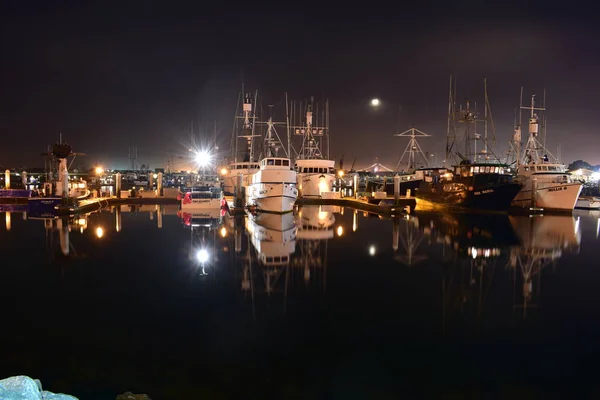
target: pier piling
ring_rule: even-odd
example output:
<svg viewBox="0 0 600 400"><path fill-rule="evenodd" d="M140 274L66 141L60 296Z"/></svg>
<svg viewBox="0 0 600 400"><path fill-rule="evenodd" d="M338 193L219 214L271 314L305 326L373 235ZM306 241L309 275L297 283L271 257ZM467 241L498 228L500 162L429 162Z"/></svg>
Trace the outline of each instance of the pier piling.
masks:
<svg viewBox="0 0 600 400"><path fill-rule="evenodd" d="M239 174L236 178L236 187L234 191L234 206L239 209L243 208L243 198L244 194L242 190L243 188L243 174Z"/></svg>
<svg viewBox="0 0 600 400"><path fill-rule="evenodd" d="M117 198L121 198L121 175L120 173L116 173L115 176L115 193Z"/></svg>
<svg viewBox="0 0 600 400"><path fill-rule="evenodd" d="M10 170L6 169L8 170L5 170L5 189L10 189Z"/></svg>
<svg viewBox="0 0 600 400"><path fill-rule="evenodd" d="M157 196L161 197L163 195L162 190L163 173L161 172L160 171L157 175Z"/></svg>
<svg viewBox="0 0 600 400"><path fill-rule="evenodd" d="M357 199L358 197L358 174L355 173L353 179L353 190L354 198Z"/></svg>
<svg viewBox="0 0 600 400"><path fill-rule="evenodd" d="M396 206L399 202L400 194L400 176L401 175L397 174L393 177L394 187L394 203Z"/></svg>

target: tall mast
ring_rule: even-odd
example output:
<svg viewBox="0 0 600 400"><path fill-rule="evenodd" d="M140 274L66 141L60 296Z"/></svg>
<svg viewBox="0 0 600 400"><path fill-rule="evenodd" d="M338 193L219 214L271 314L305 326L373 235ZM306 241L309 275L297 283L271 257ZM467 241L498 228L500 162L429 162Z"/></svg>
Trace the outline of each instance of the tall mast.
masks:
<svg viewBox="0 0 600 400"><path fill-rule="evenodd" d="M288 96L286 91L285 95L286 111L286 124L287 144L287 156L291 158L291 133L290 124L289 107Z"/></svg>
<svg viewBox="0 0 600 400"><path fill-rule="evenodd" d="M328 145L327 150L327 154L329 154L329 141L328 137L329 129L328 123L329 119L328 100L325 105L325 125L319 125L319 121L314 120L314 114L315 106L314 97L312 97L306 103L304 120L297 123L293 123L292 127L294 134L302 137L302 142L298 157L300 159L323 159L323 153L322 149L323 139L326 136Z"/></svg>

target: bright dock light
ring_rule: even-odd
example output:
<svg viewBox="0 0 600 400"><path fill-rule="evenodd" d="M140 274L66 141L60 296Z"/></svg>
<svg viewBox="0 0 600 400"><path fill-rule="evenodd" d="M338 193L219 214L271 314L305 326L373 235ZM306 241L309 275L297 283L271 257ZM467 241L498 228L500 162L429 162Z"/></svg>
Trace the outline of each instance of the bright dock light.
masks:
<svg viewBox="0 0 600 400"><path fill-rule="evenodd" d="M104 231L102 227L97 227L96 230L96 235L98 238L102 238L104 234Z"/></svg>
<svg viewBox="0 0 600 400"><path fill-rule="evenodd" d="M371 106L376 107L380 105L380 100L377 98L373 98L371 101Z"/></svg>
<svg viewBox="0 0 600 400"><path fill-rule="evenodd" d="M197 258L200 263L203 264L207 262L209 258L209 254L207 250L205 249L200 249L197 253Z"/></svg>
<svg viewBox="0 0 600 400"><path fill-rule="evenodd" d="M374 256L376 253L376 249L374 245L371 245L369 248L369 255Z"/></svg>
<svg viewBox="0 0 600 400"><path fill-rule="evenodd" d="M338 236L342 236L343 232L343 228L340 224L340 226L338 226L337 230L337 234Z"/></svg>
<svg viewBox="0 0 600 400"><path fill-rule="evenodd" d="M195 156L195 162L201 167L205 167L210 164L211 160L211 156L209 152L203 150L198 152Z"/></svg>
<svg viewBox="0 0 600 400"><path fill-rule="evenodd" d="M104 171L105 170L101 167L99 166L95 168L95 172L97 175L101 175Z"/></svg>

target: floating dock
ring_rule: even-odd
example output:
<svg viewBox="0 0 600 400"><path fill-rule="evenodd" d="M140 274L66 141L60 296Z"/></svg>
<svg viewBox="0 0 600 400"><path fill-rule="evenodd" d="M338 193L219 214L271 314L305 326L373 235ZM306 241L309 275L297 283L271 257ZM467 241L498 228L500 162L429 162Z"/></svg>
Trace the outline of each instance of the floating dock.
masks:
<svg viewBox="0 0 600 400"><path fill-rule="evenodd" d="M65 204L56 207L56 216L83 214L99 210L106 207L121 205L162 205L179 204L179 199L168 197L156 197L152 198L132 197L123 198L111 197L102 197L98 198L93 198L79 201L76 205L71 205Z"/></svg>
<svg viewBox="0 0 600 400"><path fill-rule="evenodd" d="M413 211L416 206L416 199L413 197L401 197L395 202L394 198L381 199L375 203L360 199L356 199L352 197L344 198L298 198L296 202L296 206L307 206L330 205L347 207L376 214L389 216L405 214L409 211ZM227 203L228 209L230 215L243 215L246 211L245 207L235 207L233 196L224 196Z"/></svg>

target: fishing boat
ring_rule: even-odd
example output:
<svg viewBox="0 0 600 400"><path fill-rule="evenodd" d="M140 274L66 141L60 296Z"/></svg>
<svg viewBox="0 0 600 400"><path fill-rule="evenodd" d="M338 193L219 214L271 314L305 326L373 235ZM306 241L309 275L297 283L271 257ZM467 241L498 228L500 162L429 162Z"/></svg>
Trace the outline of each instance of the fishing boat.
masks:
<svg viewBox="0 0 600 400"><path fill-rule="evenodd" d="M258 91L253 96L249 93L244 93L244 86L240 94L240 99L243 95L241 111L239 105L240 101L238 99L238 110L234 118L234 128L232 134L232 140L233 144L232 153L232 161L227 166L223 166L220 171L223 183L223 189L226 195L233 195L238 183L238 176L242 176L242 187L247 188L251 182L250 176L258 170L260 166L255 157L254 139L261 136L256 131L257 123L257 118L254 105L258 100Z"/></svg>
<svg viewBox="0 0 600 400"><path fill-rule="evenodd" d="M284 149L280 138L276 129L276 125L285 123L277 123L273 121L273 117L271 115L268 120L264 123L267 128L265 136L263 149L266 155L259 163L259 170L251 175L251 181L247 191L247 206L252 207L259 211L278 213L285 213L293 211L293 208L298 196L296 172L292 167L291 160L286 156L290 153ZM285 157L279 157L278 152L283 149Z"/></svg>
<svg viewBox="0 0 600 400"><path fill-rule="evenodd" d="M335 179L336 179L335 160L330 160L328 152L324 155L322 144L324 140L329 144L329 128L328 124L329 114L328 103L326 100L322 119L325 121L318 121L319 112L316 110L316 119L313 121L314 98L311 97L310 102L306 104L305 120L298 124L290 127L293 131L295 135L301 137L301 147L294 168L297 173L296 178L299 197L306 197L321 198L324 192L332 192ZM292 103L292 111L296 108L294 103ZM300 109L304 108L301 102Z"/></svg>
<svg viewBox="0 0 600 400"><path fill-rule="evenodd" d="M454 158L461 161L450 168L433 169L425 172L424 177L415 193L417 204L417 209L424 209L457 208L463 210L507 211L513 199L521 189L522 185L513 181L513 173L509 166L500 162L489 146L488 133L488 124L491 119L486 81L484 79L484 97L485 101L484 116L480 117L476 107L472 109L469 100L457 110L455 104L455 90L452 79L450 78L446 159ZM461 154L455 148L457 141L461 136L465 147L465 155ZM457 123L464 126L464 135L458 135ZM483 135L477 132L477 124L483 124L484 130ZM483 144L478 152L478 143Z"/></svg>
<svg viewBox="0 0 600 400"><path fill-rule="evenodd" d="M87 187L87 182L82 179L78 181L70 181L68 173L68 165L67 161L69 156L75 156L70 145L62 142L62 135L59 140L46 155L51 157L52 163L57 163L56 174L59 179L52 179L55 175L52 169L49 173L50 179L44 183L41 196L28 198L28 206L31 214L39 217L54 216L56 212L56 208L60 206L66 206L74 209L74 204L80 200L83 200L90 196L90 192Z"/></svg>
<svg viewBox="0 0 600 400"><path fill-rule="evenodd" d="M523 89L521 87L521 101L519 113L519 121L516 125L511 147L516 155L517 169L517 180L522 183L523 187L512 202L513 206L526 209L535 208L566 212L572 212L583 187L581 183L574 180L564 164L560 163L544 146L539 139L539 126L541 121L543 125L543 133L545 137L546 123L545 116L536 112L545 113L545 93L542 107L535 107L535 95L531 95L531 103L529 107L524 107L522 103ZM520 155L521 129L521 118L522 110L530 111L529 124L529 137L521 158Z"/></svg>

